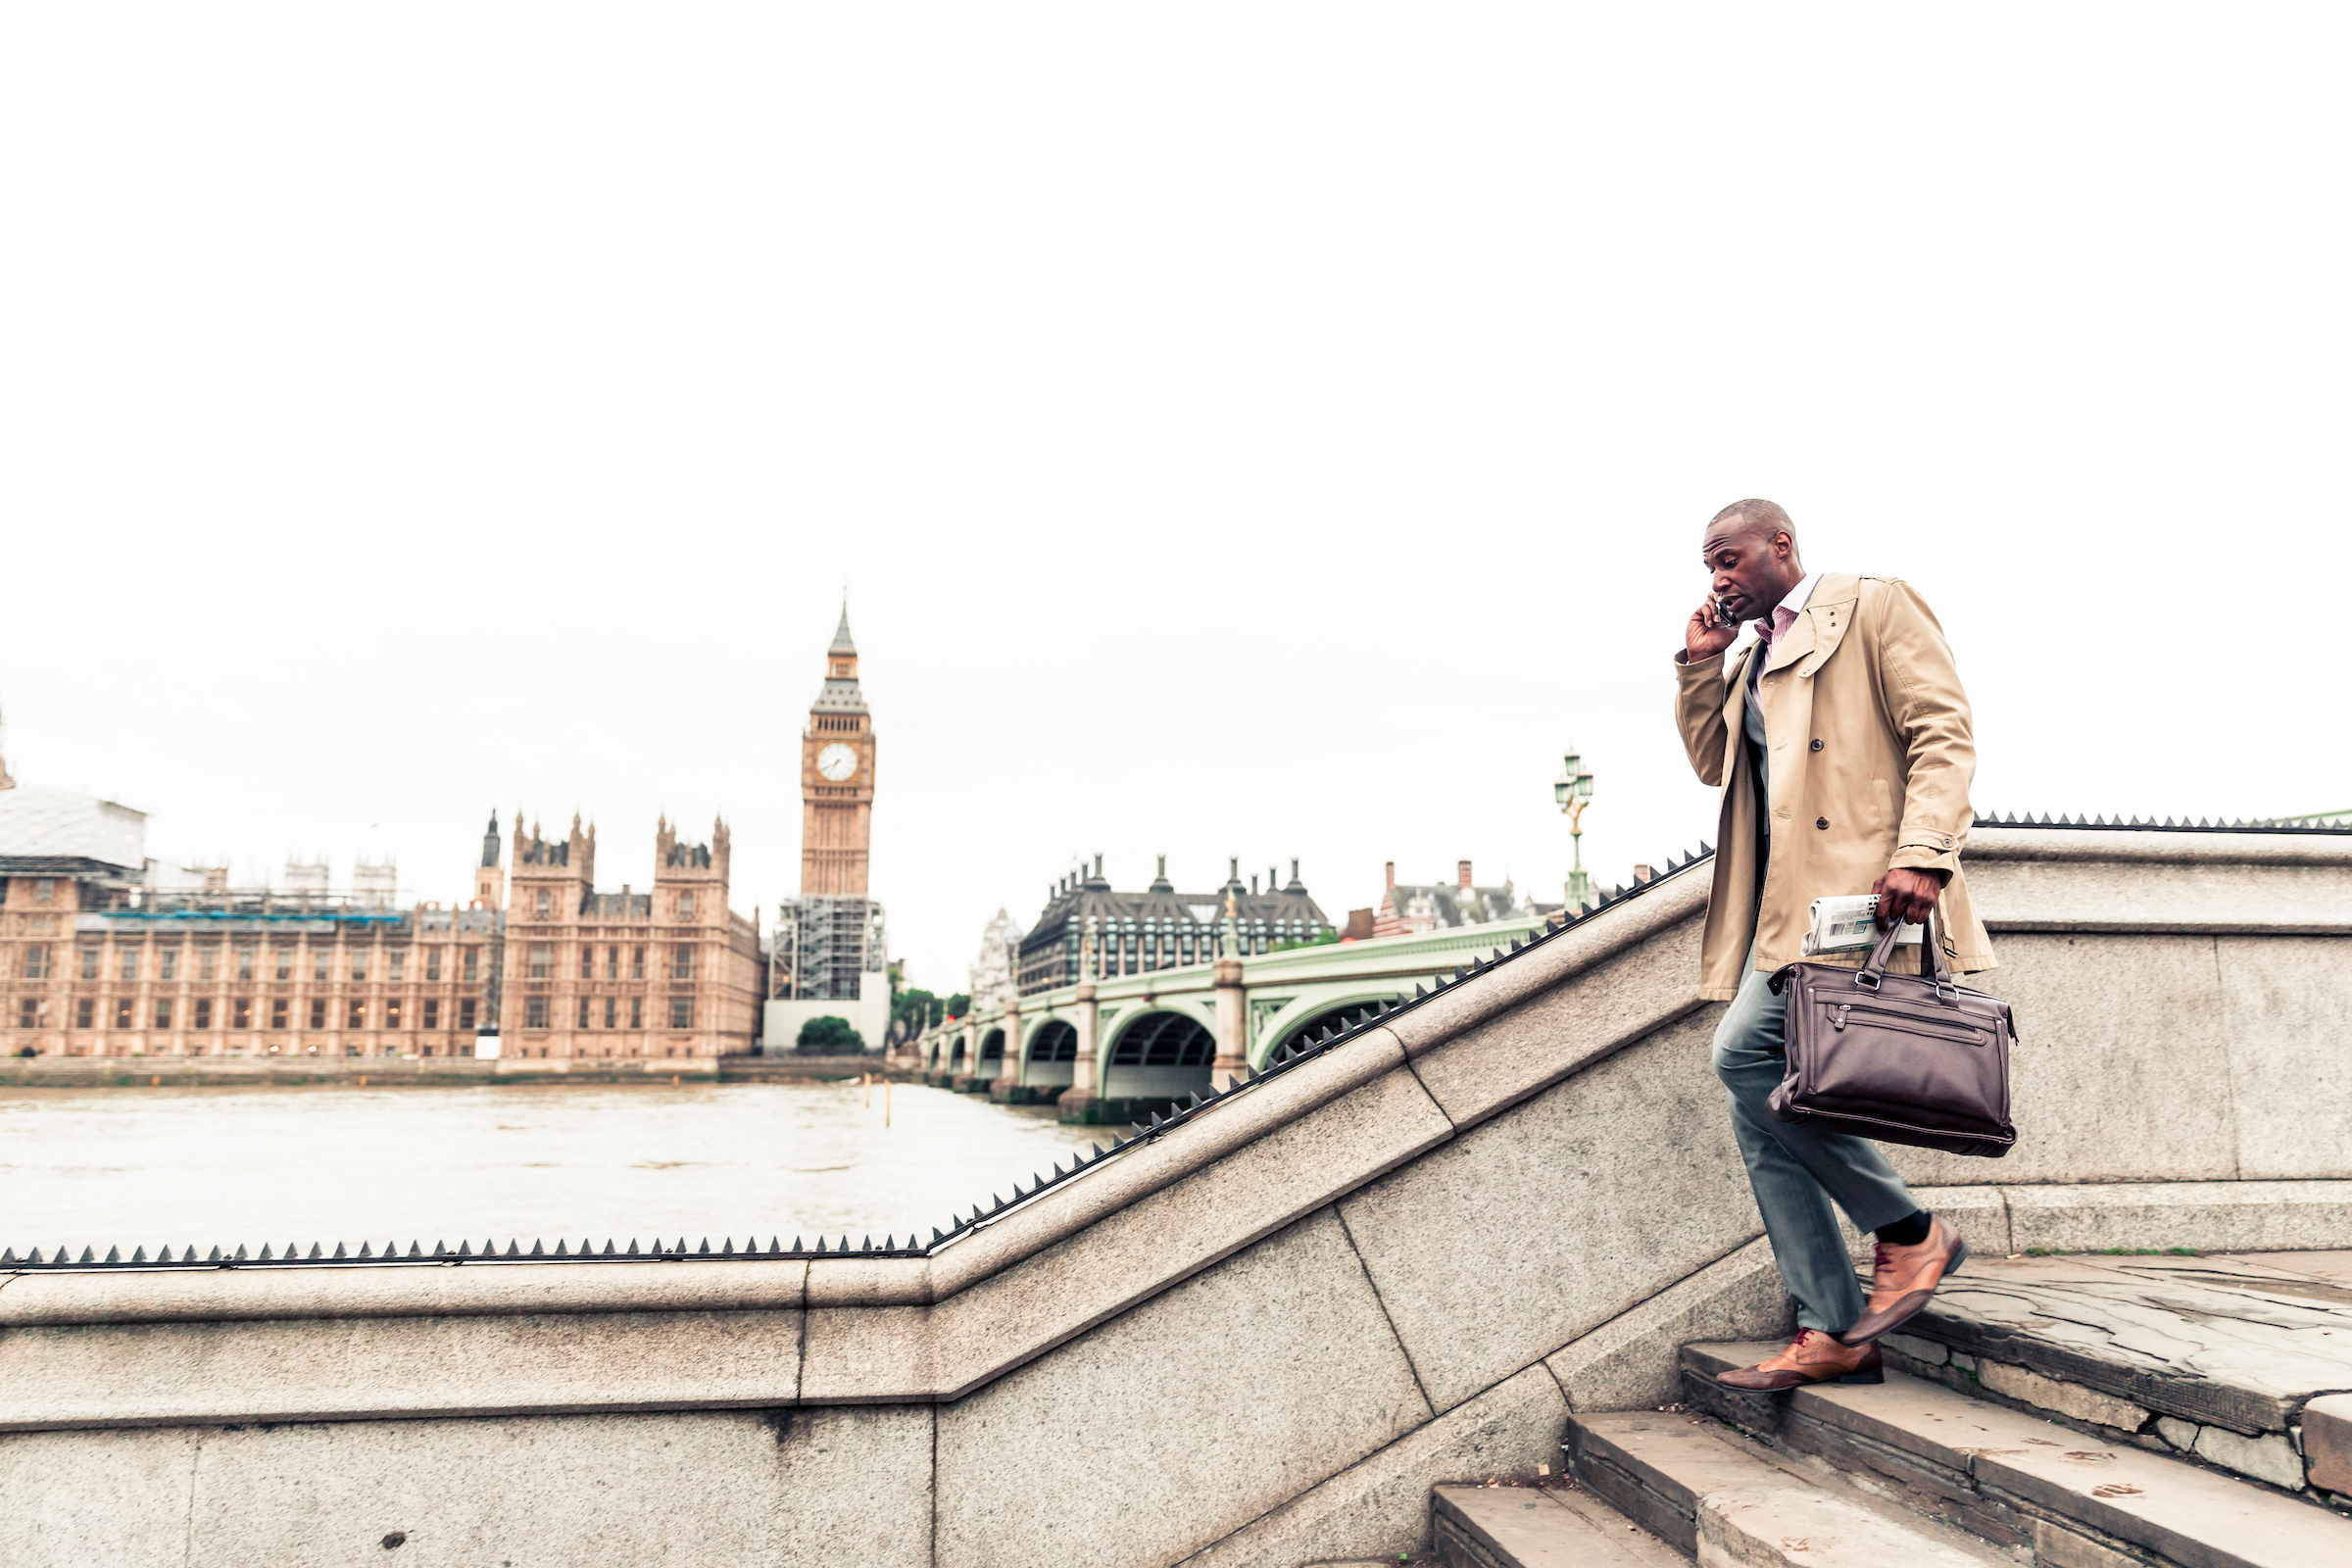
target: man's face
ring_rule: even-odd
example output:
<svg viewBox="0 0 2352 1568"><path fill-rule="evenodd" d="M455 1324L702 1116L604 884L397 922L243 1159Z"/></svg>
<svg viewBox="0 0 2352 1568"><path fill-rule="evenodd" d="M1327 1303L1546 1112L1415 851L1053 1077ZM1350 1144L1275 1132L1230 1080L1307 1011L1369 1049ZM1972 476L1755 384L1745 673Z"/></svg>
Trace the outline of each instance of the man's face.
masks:
<svg viewBox="0 0 2352 1568"><path fill-rule="evenodd" d="M1787 531L1747 530L1736 524L1709 532L1702 547L1703 559L1712 578L1712 593L1740 619L1760 618L1793 587L1793 542Z"/></svg>

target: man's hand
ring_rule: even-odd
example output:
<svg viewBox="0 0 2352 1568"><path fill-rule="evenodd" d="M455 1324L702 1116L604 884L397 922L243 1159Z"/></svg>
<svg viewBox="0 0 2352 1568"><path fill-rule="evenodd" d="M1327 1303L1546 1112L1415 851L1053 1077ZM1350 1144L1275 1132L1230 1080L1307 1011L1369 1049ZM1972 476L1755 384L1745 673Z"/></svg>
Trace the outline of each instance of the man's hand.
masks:
<svg viewBox="0 0 2352 1568"><path fill-rule="evenodd" d="M1879 926L1885 928L1897 923L1925 923L1939 901L1942 883L1934 873L1912 868L1891 868L1880 876L1872 891L1880 897L1875 917Z"/></svg>
<svg viewBox="0 0 2352 1568"><path fill-rule="evenodd" d="M1717 625L1717 603L1711 596L1694 612L1686 628L1686 662L1692 662L1721 653L1738 639L1738 622L1727 625Z"/></svg>

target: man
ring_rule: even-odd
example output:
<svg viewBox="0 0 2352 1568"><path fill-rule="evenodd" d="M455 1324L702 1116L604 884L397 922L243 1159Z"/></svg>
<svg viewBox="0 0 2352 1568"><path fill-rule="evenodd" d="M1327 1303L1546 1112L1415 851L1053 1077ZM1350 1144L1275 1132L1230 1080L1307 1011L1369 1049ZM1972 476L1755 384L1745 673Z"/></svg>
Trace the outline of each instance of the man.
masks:
<svg viewBox="0 0 2352 1568"><path fill-rule="evenodd" d="M1698 777L1725 789L1701 959L1703 997L1731 1002L1714 1039L1713 1066L1727 1090L1736 1133L1780 1271L1798 1305L1799 1335L1779 1356L1720 1378L1737 1389L1773 1390L1825 1381L1882 1382L1877 1339L1909 1319L1967 1255L1964 1242L1946 1222L1921 1211L1877 1146L1855 1136L1774 1120L1765 1101L1785 1075L1785 1012L1766 983L1775 970L1798 959L1813 899L1876 892L1880 922L1925 922L1940 906L1939 936L1955 972L1988 970L1994 961L1957 862L1973 815L1968 797L1975 761L1969 707L1939 626L1918 595L1899 580L1806 572L1788 514L1768 501L1744 500L1722 511L1705 529L1702 548L1714 594L1690 618L1677 662L1679 726ZM1831 1204L1878 1239L1871 1293L1862 1299ZM1726 669L1725 655L1743 620L1755 623L1758 640ZM1920 948L1900 947L1892 968L1919 973ZM1810 959L1862 965L1865 954Z"/></svg>

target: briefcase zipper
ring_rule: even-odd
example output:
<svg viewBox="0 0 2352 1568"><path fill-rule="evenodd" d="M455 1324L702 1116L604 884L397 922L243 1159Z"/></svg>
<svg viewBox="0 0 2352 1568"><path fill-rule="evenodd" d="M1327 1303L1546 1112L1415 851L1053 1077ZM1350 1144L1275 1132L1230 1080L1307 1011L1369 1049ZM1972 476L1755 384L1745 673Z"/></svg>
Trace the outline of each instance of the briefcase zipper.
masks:
<svg viewBox="0 0 2352 1568"><path fill-rule="evenodd" d="M1930 1021L1916 1018L1908 1014L1869 1007L1858 1008L1852 1004L1838 1004L1830 1008L1832 1027L1839 1031L1844 1030L1849 1015L1857 1010L1872 1018L1886 1020L1884 1026L1945 1042L1983 1047L1991 1033L1990 1028L1978 1033L1961 1033L1949 1026L1939 1028Z"/></svg>

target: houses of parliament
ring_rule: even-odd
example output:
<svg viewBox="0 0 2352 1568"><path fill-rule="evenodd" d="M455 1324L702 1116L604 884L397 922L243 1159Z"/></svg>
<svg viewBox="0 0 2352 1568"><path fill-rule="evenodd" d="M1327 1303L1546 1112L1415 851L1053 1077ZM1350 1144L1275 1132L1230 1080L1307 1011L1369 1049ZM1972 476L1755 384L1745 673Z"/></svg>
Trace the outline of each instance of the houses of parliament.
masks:
<svg viewBox="0 0 2352 1568"><path fill-rule="evenodd" d="M772 942L730 905L731 828L722 818L697 843L665 818L655 823L653 885L606 890L596 886L597 828L578 819L555 836L516 814L506 838L493 811L462 905L400 902L393 863L356 865L348 887L332 888L325 864L293 862L266 886L232 886L225 866L178 866L144 856L144 812L69 790L17 783L0 764L0 1023L9 1054L583 1058L659 1061L789 1050L808 1017L836 1014L878 1047L890 1016L884 918L867 886L876 744L845 608L802 739L803 892L779 905Z"/></svg>

